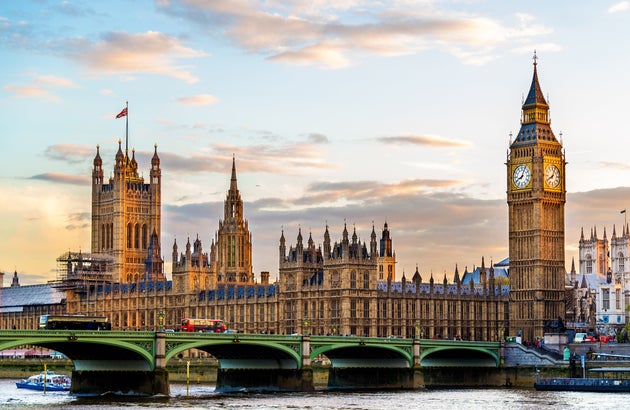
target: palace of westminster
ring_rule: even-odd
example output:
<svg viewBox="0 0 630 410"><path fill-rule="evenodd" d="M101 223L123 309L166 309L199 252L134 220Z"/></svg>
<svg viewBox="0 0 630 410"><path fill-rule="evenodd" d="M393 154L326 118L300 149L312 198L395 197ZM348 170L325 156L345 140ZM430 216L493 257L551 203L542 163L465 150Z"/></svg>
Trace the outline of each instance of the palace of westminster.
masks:
<svg viewBox="0 0 630 410"><path fill-rule="evenodd" d="M288 245L284 230L279 236L277 281L270 282L270 272L261 272L259 282L253 278L251 236L237 183L236 162L233 158L230 183L215 238L204 250L200 238L181 244L173 240L171 281L165 277L161 243L161 168L156 146L152 157L148 184L139 174L134 151L131 155L119 144L112 177L104 181L103 163L97 146L92 172L91 253L68 252L58 257L59 272L57 280L45 284L21 286L15 272L12 285L0 289L0 329L37 329L40 314L107 315L114 330L153 330L178 327L182 318L222 318L230 328L249 333L304 334L449 338L495 341L509 335L522 335L523 340L534 340L559 318L567 322L596 322L595 298L591 272L609 284L608 308L619 307L625 324L625 298L618 291L628 278L606 278L608 244L593 234L580 240L580 274L566 272L564 210L566 195L564 149L550 128L549 107L540 88L535 60L531 87L523 104L520 130L511 142L506 161L506 179L509 220L509 258L496 264L481 261L481 267L460 274L456 266L452 283L445 278L423 278L417 268L412 277L396 279L396 255L387 222L379 232L373 225L369 243L358 240L356 231L349 232L345 225L340 239L333 240L326 225L322 244L316 245L311 233L306 240L298 228L295 244ZM628 226L619 237L613 232L613 268L621 273L630 267L622 265L630 250Z"/></svg>

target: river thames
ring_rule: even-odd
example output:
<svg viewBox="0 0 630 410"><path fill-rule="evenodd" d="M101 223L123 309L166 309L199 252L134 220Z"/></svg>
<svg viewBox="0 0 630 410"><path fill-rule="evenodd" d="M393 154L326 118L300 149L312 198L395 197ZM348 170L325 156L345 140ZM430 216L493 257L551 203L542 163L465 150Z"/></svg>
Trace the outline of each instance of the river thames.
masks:
<svg viewBox="0 0 630 410"><path fill-rule="evenodd" d="M122 408L127 409L169 408L178 409L352 409L362 410L399 409L461 410L484 409L532 409L549 408L570 409L618 409L628 405L628 395L621 393L539 392L532 389L470 389L358 392L332 392L318 391L310 393L277 393L257 394L253 393L221 394L214 392L214 386L193 384L188 387L184 384L172 384L170 397L138 398L76 398L67 393L49 392L45 393L16 388L14 380L2 379L0 383L0 409L88 409L93 410Z"/></svg>

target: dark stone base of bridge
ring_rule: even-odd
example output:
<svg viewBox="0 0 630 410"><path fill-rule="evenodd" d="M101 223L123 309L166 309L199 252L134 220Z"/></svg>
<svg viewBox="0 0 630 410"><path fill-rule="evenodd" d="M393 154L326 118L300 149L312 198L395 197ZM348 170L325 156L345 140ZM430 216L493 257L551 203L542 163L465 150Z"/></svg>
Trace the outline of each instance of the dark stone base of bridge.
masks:
<svg viewBox="0 0 630 410"><path fill-rule="evenodd" d="M169 387L168 372L164 369L157 369L153 371L96 371L74 370L72 373L72 380L70 393L79 396L119 395L140 396L152 396L161 394L168 395L170 392Z"/></svg>
<svg viewBox="0 0 630 410"><path fill-rule="evenodd" d="M423 375L421 369L405 368L335 368L331 367L329 371L327 388L331 390L340 389L340 390L351 389L373 390L394 389L418 389L424 387Z"/></svg>
<svg viewBox="0 0 630 410"><path fill-rule="evenodd" d="M505 370L500 368L468 367L448 367L440 368L434 367L428 368L423 368L424 376L424 380L428 388L451 388L455 387L462 388L474 388L507 386L509 378L505 375Z"/></svg>
<svg viewBox="0 0 630 410"><path fill-rule="evenodd" d="M217 372L216 391L240 391L244 390L265 391L313 391L314 389L312 368L305 368L300 370L294 369L223 369L219 368Z"/></svg>

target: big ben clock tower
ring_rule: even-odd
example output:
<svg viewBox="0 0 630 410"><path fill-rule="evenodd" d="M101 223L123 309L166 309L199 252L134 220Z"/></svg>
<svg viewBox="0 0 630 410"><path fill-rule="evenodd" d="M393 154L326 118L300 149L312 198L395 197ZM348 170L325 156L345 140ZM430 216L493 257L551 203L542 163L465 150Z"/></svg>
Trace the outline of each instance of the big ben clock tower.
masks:
<svg viewBox="0 0 630 410"><path fill-rule="evenodd" d="M562 144L556 139L550 126L549 107L540 88L537 73L537 58L534 53L534 69L532 83L522 109L521 129L511 144L507 160L507 199L509 211L510 313L509 335L521 334L524 341L531 341L543 334L545 322L564 317L565 309L564 295L565 273L564 228L564 205L566 201L565 171L566 167Z"/></svg>

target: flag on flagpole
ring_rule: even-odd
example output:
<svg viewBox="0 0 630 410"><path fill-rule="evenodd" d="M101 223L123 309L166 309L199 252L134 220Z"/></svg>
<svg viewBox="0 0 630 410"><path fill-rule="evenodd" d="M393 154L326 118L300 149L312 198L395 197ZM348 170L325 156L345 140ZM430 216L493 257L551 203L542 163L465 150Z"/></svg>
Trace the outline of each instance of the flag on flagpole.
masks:
<svg viewBox="0 0 630 410"><path fill-rule="evenodd" d="M123 117L127 116L127 108L124 108L115 118L117 119Z"/></svg>

